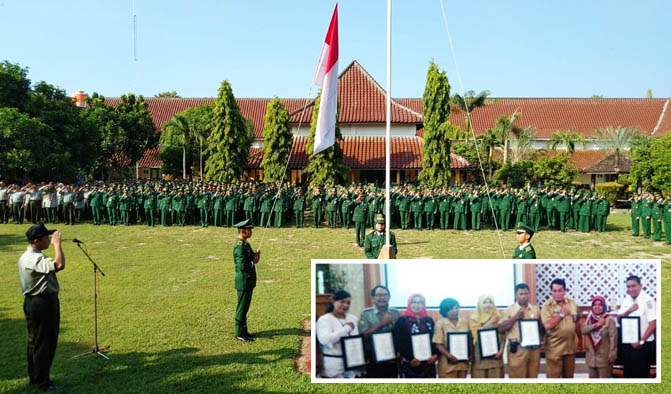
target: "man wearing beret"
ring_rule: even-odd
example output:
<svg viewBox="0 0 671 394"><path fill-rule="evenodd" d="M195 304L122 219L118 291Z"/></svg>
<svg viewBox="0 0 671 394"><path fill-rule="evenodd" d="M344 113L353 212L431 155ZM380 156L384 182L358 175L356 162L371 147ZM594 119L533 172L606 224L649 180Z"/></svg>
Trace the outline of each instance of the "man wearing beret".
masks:
<svg viewBox="0 0 671 394"><path fill-rule="evenodd" d="M260 251L254 252L252 248L247 241L252 235L252 231L253 227L248 219L234 225L238 230L238 238L235 243L233 253L235 268L235 288L237 292L237 303L235 315L235 338L243 342L251 342L254 340L247 327L247 313L251 303L253 291L256 284L256 276L255 265L258 264L260 257Z"/></svg>
<svg viewBox="0 0 671 394"><path fill-rule="evenodd" d="M513 259L536 259L535 251L531 243L531 239L534 234L534 229L531 227L523 223L521 223L516 232L516 238L518 245L515 250L513 255Z"/></svg>
<svg viewBox="0 0 671 394"><path fill-rule="evenodd" d="M56 272L65 269L65 258L61 246L60 233L54 230L47 230L43 224L37 224L30 227L26 233L29 246L20 258L18 263L20 282L24 299L23 309L27 325L27 352L28 372L30 385L43 390L53 390L58 389L50 379L49 375L57 345L60 322L60 310L58 297L59 287ZM46 257L41 251L48 249L51 243L54 247L55 255L53 259Z"/></svg>

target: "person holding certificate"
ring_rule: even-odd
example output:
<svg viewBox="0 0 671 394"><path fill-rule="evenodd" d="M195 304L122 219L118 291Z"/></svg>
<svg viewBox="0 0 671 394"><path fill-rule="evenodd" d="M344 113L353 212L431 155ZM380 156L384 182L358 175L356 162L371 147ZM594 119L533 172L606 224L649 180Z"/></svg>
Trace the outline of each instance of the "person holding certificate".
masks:
<svg viewBox="0 0 671 394"><path fill-rule="evenodd" d="M541 336L539 320L541 315L539 306L529 304L529 289L526 283L518 283L515 288L515 295L516 303L508 307L503 313L502 321L498 327L499 331L505 334L508 343L507 356L509 378L537 378L539 373L541 352L540 348Z"/></svg>
<svg viewBox="0 0 671 394"><path fill-rule="evenodd" d="M352 370L346 371L344 366L343 351L341 343L341 338L349 336L358 335L357 318L353 315L347 313L350 307L351 297L350 293L344 290L338 290L332 297L331 302L325 314L321 316L317 322L317 338L321 346L323 359L322 363L323 367L321 374L323 377L334 378L347 378L359 376L360 371L356 370Z"/></svg>
<svg viewBox="0 0 671 394"><path fill-rule="evenodd" d="M468 321L459 319L459 305L458 301L452 298L446 298L440 304L440 313L442 317L436 324L433 338L433 342L440 353L440 358L438 364L438 376L441 378L466 378L468 373L469 352L470 348Z"/></svg>
<svg viewBox="0 0 671 394"><path fill-rule="evenodd" d="M407 309L395 324L393 332L395 347L400 359L400 377L405 378L435 378L436 374L435 363L438 356L436 349L431 342L434 331L434 320L426 314L425 297L419 294L414 294L409 297ZM426 335L421 334L428 334L428 342L426 339Z"/></svg>
<svg viewBox="0 0 671 394"><path fill-rule="evenodd" d="M370 353L375 351L372 340L371 334L378 332L391 331L394 325L401 315L397 310L389 308L389 299L390 295L389 291L385 286L377 285L371 291L371 297L373 298L374 306L363 310L360 315L358 327L360 333L364 335L369 353L368 360L373 360ZM398 378L398 371L396 359L390 361L370 363L366 368L366 377L371 378ZM376 362L379 357L374 357Z"/></svg>
<svg viewBox="0 0 671 394"><path fill-rule="evenodd" d="M503 351L505 344L503 337L498 331L498 325L501 319L501 315L497 309L492 295L480 295L476 309L470 319L470 328L472 335L474 346L474 354L471 372L472 378L503 378L504 374Z"/></svg>
<svg viewBox="0 0 671 394"><path fill-rule="evenodd" d="M642 290L639 276L632 275L626 279L627 295L622 300L620 308L617 313L622 331L622 355L625 378L650 378L650 365L656 363L654 355L655 350L656 306L655 300Z"/></svg>
<svg viewBox="0 0 671 394"><path fill-rule="evenodd" d="M547 332L545 346L547 373L547 378L574 378L575 360L576 346L575 339L577 331L578 309L576 302L572 299L566 296L566 287L564 279L554 279L551 283L551 298L545 302L541 309L541 320Z"/></svg>
<svg viewBox="0 0 671 394"><path fill-rule="evenodd" d="M605 298L596 295L592 300L592 308L581 328L581 332L588 337L588 342L586 354L586 364L588 368L590 378L610 378L612 375L612 367L617 356L617 330L615 321L605 314Z"/></svg>

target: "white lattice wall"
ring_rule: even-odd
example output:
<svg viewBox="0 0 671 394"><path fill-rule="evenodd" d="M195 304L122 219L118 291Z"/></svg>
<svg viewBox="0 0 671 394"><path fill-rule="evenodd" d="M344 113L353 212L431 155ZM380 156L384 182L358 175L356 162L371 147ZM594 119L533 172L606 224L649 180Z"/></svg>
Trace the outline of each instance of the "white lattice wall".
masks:
<svg viewBox="0 0 671 394"><path fill-rule="evenodd" d="M601 263L581 263L577 264L536 264L537 293L539 306L550 298L550 283L557 278L564 279L566 283L568 296L576 300L579 306L590 306L592 297L598 295L604 297L609 305L613 298L621 299L626 293L626 278L631 275L636 275L640 277L643 290L652 297L657 299L656 288L656 279L655 264L643 263L623 264Z"/></svg>

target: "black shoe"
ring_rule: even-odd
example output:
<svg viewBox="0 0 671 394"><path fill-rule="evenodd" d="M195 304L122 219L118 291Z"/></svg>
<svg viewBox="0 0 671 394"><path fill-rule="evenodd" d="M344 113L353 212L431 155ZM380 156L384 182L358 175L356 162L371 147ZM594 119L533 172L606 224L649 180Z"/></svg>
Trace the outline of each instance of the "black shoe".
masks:
<svg viewBox="0 0 671 394"><path fill-rule="evenodd" d="M43 387L39 388L43 391L55 391L62 390L63 388L63 387L55 385L52 380L49 385L45 387Z"/></svg>
<svg viewBox="0 0 671 394"><path fill-rule="evenodd" d="M246 333L245 334L246 337L251 339L255 339L257 336L256 334L252 334L248 332Z"/></svg>
<svg viewBox="0 0 671 394"><path fill-rule="evenodd" d="M236 339L243 342L251 342L255 341L253 339L246 336L237 336Z"/></svg>

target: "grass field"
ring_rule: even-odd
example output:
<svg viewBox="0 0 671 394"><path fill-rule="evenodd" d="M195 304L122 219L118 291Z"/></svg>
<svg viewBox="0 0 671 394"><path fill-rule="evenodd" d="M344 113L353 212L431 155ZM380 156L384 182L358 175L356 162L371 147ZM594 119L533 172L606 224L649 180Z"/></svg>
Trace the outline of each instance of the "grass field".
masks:
<svg viewBox="0 0 671 394"><path fill-rule="evenodd" d="M249 315L250 330L260 335L255 343L243 344L232 338L234 306L232 247L236 234L232 229L188 227L160 228L86 225L69 226L57 225L64 238L77 238L87 242L89 252L107 274L101 281L100 346L108 347L109 363L93 357L72 359L74 355L91 349L93 337L92 320L93 306L91 265L72 242L64 242L67 269L60 273L61 329L52 378L69 393L173 393L199 393L410 392L526 392L569 393L573 392L644 393L671 392L671 382L668 377L671 353L668 330L662 333L662 384L628 385L495 385L424 384L382 385L312 385L308 377L295 373L292 359L298 352L302 322L310 317L310 258L362 258L364 253L353 243L354 230L306 229L269 229L264 237L262 260L258 267L259 280ZM25 356L25 324L16 263L26 246L24 233L28 226L0 224L0 393L28 392ZM630 236L628 215L616 214L610 216L609 233L539 232L533 241L539 258L662 258L662 305L668 304L671 287L671 246ZM499 239L494 231L485 230L478 232L395 230L399 248L399 258L501 258ZM506 257L510 257L515 246L513 231L502 234ZM264 230L257 228L250 242L257 248ZM669 308L662 308L662 318L668 322Z"/></svg>

